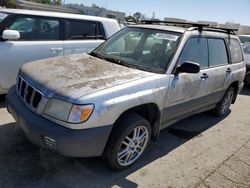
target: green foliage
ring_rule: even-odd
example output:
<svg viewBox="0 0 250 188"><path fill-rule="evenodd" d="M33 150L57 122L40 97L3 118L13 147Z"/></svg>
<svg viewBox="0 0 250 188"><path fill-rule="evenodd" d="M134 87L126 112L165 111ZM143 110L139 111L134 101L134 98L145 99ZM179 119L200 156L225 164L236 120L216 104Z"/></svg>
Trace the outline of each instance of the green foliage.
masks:
<svg viewBox="0 0 250 188"><path fill-rule="evenodd" d="M40 3L47 4L51 4L51 1L49 0L39 0L42 2Z"/></svg>
<svg viewBox="0 0 250 188"><path fill-rule="evenodd" d="M14 0L0 0L0 6L3 6L7 8L15 8L16 6L16 1Z"/></svg>
<svg viewBox="0 0 250 188"><path fill-rule="evenodd" d="M51 4L51 0L29 0L37 3L50 4Z"/></svg>

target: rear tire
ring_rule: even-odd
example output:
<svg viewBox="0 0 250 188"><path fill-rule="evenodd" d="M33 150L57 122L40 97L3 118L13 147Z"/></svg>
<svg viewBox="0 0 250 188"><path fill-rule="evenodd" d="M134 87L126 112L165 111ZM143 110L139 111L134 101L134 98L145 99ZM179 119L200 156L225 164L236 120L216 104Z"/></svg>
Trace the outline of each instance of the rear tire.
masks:
<svg viewBox="0 0 250 188"><path fill-rule="evenodd" d="M219 102L214 110L215 115L219 117L222 117L228 114L230 107L233 101L235 95L235 91L234 87L230 86L227 90L221 101Z"/></svg>
<svg viewBox="0 0 250 188"><path fill-rule="evenodd" d="M105 150L105 157L108 162L112 170L120 170L125 169L129 167L135 163L143 154L147 147L151 137L151 127L147 120L141 116L137 114L130 113L125 115L118 121L113 129Z"/></svg>

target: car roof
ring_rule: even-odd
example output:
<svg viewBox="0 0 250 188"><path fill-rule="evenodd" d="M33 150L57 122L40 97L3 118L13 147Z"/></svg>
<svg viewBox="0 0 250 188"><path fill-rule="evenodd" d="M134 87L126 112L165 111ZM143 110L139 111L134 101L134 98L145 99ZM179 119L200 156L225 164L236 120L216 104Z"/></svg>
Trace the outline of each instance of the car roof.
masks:
<svg viewBox="0 0 250 188"><path fill-rule="evenodd" d="M58 12L42 11L31 10L19 9L0 9L0 12L10 13L17 14L33 15L38 16L44 16L60 18L78 19L84 19L103 22L118 22L114 19L107 18L101 17L93 16L77 14L67 13Z"/></svg>

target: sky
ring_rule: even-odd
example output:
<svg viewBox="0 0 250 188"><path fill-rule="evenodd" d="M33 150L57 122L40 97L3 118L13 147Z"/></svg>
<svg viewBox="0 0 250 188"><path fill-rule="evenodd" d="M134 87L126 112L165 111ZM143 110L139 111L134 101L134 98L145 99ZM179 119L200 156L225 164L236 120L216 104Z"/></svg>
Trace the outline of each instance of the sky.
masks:
<svg viewBox="0 0 250 188"><path fill-rule="evenodd" d="M126 13L126 16L131 15L136 12L140 12L145 14L149 17L152 17L154 11L155 13L155 18L163 19L165 17L171 17L180 18L192 21L215 21L219 23L223 23L227 21L231 21L239 23L243 25L250 25L250 0L122 0L72 0L65 0L66 4L70 3L77 4L83 4L87 6L91 6L93 4L103 7L107 9L116 10L121 11Z"/></svg>

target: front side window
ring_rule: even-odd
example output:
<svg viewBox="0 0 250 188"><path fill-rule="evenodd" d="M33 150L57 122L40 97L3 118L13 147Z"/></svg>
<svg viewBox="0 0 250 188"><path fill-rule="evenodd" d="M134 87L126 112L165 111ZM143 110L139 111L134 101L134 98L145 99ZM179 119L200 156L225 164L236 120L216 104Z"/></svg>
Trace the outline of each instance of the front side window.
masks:
<svg viewBox="0 0 250 188"><path fill-rule="evenodd" d="M225 43L223 39L208 39L209 53L209 66L214 67L212 66L216 66L228 64L228 57Z"/></svg>
<svg viewBox="0 0 250 188"><path fill-rule="evenodd" d="M18 19L17 19L14 23L10 25L9 29L19 31L20 33L20 39L18 40L25 41L29 41L48 40L59 40L59 20L51 19L38 18L30 17L22 17Z"/></svg>
<svg viewBox="0 0 250 188"><path fill-rule="evenodd" d="M100 27L98 23L89 21L73 20L67 20L66 22L66 26L65 30L66 30L65 36L65 40L90 40L103 39L105 38L101 31Z"/></svg>
<svg viewBox="0 0 250 188"><path fill-rule="evenodd" d="M241 46L238 40L234 39L228 39L230 51L231 56L232 60L232 63L236 63L244 61L243 60L243 56L241 48Z"/></svg>
<svg viewBox="0 0 250 188"><path fill-rule="evenodd" d="M95 50L92 54L97 54L101 57L110 61L132 67L152 72L163 73L170 62L171 58L175 52L181 37L180 33L150 29L142 28L131 27L127 27L122 30L109 39L102 45Z"/></svg>
<svg viewBox="0 0 250 188"><path fill-rule="evenodd" d="M208 54L207 39L205 38L190 38L186 43L179 58L179 64L181 64L187 61L189 61L194 62L199 64L201 68L207 68L208 66Z"/></svg>
<svg viewBox="0 0 250 188"><path fill-rule="evenodd" d="M0 23L9 15L7 13L0 12Z"/></svg>

